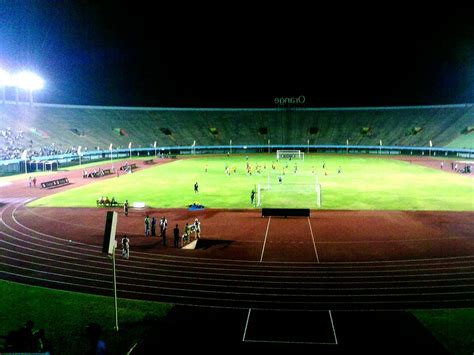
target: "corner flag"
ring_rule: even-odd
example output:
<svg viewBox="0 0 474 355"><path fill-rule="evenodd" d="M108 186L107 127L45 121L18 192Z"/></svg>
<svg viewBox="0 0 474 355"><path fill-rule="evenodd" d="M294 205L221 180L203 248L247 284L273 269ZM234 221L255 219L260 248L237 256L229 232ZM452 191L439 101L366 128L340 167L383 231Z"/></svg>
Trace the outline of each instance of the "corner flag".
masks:
<svg viewBox="0 0 474 355"><path fill-rule="evenodd" d="M22 160L26 160L27 158L27 150L25 149L22 154L21 157Z"/></svg>
<svg viewBox="0 0 474 355"><path fill-rule="evenodd" d="M113 150L112 149L113 144L111 143L109 147L109 150Z"/></svg>

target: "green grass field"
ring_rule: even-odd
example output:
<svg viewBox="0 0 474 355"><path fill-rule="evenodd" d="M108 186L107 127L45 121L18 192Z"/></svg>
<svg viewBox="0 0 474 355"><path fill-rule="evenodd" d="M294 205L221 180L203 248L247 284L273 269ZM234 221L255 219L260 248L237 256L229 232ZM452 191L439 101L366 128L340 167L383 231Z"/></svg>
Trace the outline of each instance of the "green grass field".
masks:
<svg viewBox="0 0 474 355"><path fill-rule="evenodd" d="M130 202L139 201L145 202L146 206L156 208L183 208L195 201L209 208L252 208L250 201L250 191L260 184L261 188L271 187L261 192L261 207L292 207L317 208L316 180L322 185L322 209L375 210L439 210L474 211L474 181L466 176L452 174L394 159L362 156L318 155L306 155L304 162L298 159L276 161L275 155L249 155L248 162L252 167L252 175L246 173L246 156L219 156L177 160L147 169L138 169L134 173L107 180L98 180L91 184L55 194L32 202L29 206L70 207L93 207L100 196L115 197L120 203L126 199ZM192 188L195 182L199 182L199 193L195 194ZM225 166L229 167L230 175L225 174ZM282 175L282 184L278 183L278 175ZM257 173L257 164L260 168Z"/></svg>
<svg viewBox="0 0 474 355"><path fill-rule="evenodd" d="M86 325L93 322L101 325L109 354L126 354L136 342L142 339L150 331L150 327L163 319L173 306L156 302L118 299L119 332L114 330L115 318L114 299L110 297L92 295L65 291L61 291L31 286L0 280L0 288L2 292L2 302L0 302L0 335L5 336L9 331L18 329L28 320L32 319L35 323L35 330L41 328L45 329L46 338L52 342L54 354L85 354L87 350L87 343L85 332Z"/></svg>
<svg viewBox="0 0 474 355"><path fill-rule="evenodd" d="M0 280L0 287L2 291L2 302L0 302L0 335L5 335L11 330L20 328L29 318L35 321L35 329L42 328L46 329L46 337L52 342L54 353L59 354L84 354L86 350L85 328L88 323L95 322L101 325L109 354L125 354L138 341L144 338L168 313L173 306L154 302L118 299L119 333L113 330L115 323L113 298L27 286L11 282ZM445 347L450 354L471 354L474 344L474 339L471 335L474 322L474 309L440 309L438 310L418 310L412 312L436 337Z"/></svg>
<svg viewBox="0 0 474 355"><path fill-rule="evenodd" d="M139 169L131 174L105 180L97 179L91 184L52 195L32 202L30 206L85 207L95 207L95 202L101 195L115 198L119 201L144 201L148 207L163 208L183 208L193 202L216 208L250 208L250 191L258 184L265 188L270 178L271 189L262 191L262 207L305 207L316 208L315 184L317 178L322 187L322 209L420 210L474 211L474 180L465 176L448 173L393 159L362 156L320 155L306 155L305 161L296 160L276 162L273 155L250 155L248 162L253 166L252 175L246 174L246 156L209 156L179 160L145 169ZM24 286L1 281L4 301L0 303L1 333L22 325L28 319L34 319L38 326L44 327L60 353L69 353L83 346L83 329L87 322L96 321L105 327L109 348L121 353L146 333L148 319L160 320L172 306L140 301L119 301L119 317L127 320L126 329L133 329L129 337L118 336L110 329L113 325L113 300L109 298ZM418 310L413 312L452 354L463 354L472 351L473 340L471 333L474 317L472 308L455 310ZM288 162L283 182L280 186L277 179ZM194 195L193 186L198 181L200 193ZM226 164L230 169L230 175L225 175L224 168ZM260 174L255 171L257 162L261 166ZM48 307L43 307L42 301L48 299ZM12 308L16 310L14 315L8 314ZM275 171L271 168L275 161ZM327 174L322 167L324 162Z"/></svg>

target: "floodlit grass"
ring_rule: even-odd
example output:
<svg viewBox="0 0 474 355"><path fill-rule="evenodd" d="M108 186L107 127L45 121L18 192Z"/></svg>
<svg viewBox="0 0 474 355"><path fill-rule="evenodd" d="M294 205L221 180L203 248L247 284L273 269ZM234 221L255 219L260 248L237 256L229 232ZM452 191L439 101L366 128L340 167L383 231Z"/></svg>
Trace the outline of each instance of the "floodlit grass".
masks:
<svg viewBox="0 0 474 355"><path fill-rule="evenodd" d="M69 207L93 207L100 196L115 197L117 201L144 201L148 207L163 208L183 208L195 201L209 208L250 208L250 191L259 184L264 189L270 180L270 190L262 190L262 207L303 207L316 208L316 180L322 185L322 209L375 210L437 210L474 211L474 181L466 176L452 174L393 159L362 156L318 155L306 155L304 162L297 159L276 161L274 155L249 155L248 162L252 167L252 176L246 173L246 157L239 155L184 159L142 170L108 180L98 180L86 186L58 193L32 202L31 206ZM196 180L199 184L199 194L194 194L193 187ZM224 173L225 165L229 166L230 176ZM278 174L283 176L283 183L278 185ZM260 167L260 174L256 170L257 163Z"/></svg>
<svg viewBox="0 0 474 355"><path fill-rule="evenodd" d="M109 354L124 354L149 331L149 327L163 319L173 306L154 302L118 299L119 332L114 331L115 321L114 299L110 297L99 296L28 286L0 280L0 285L2 292L2 300L0 304L0 335L6 335L10 331L20 328L28 320L33 320L35 324L35 329L44 328L46 336L52 343L54 354L85 354L87 350L87 341L85 335L85 329L88 323L94 322L101 325Z"/></svg>
<svg viewBox="0 0 474 355"><path fill-rule="evenodd" d="M2 302L0 302L0 335L5 335L11 330L17 329L30 319L35 322L35 329L44 328L46 332L46 337L52 342L54 354L82 354L86 353L85 327L92 322L100 324L103 330L103 336L110 354L125 354L137 342L150 332L150 329L162 320L173 306L154 302L119 299L119 333L113 329L115 322L113 298L28 286L6 281L0 280L0 285L2 292ZM422 322L445 347L450 354L470 354L474 346L474 339L471 334L474 327L474 309L445 309L441 310L417 310L412 312Z"/></svg>
<svg viewBox="0 0 474 355"><path fill-rule="evenodd" d="M450 354L472 354L474 347L474 338L472 331L474 328L474 309L441 309L439 310L419 310L412 312L420 321L440 342L448 350Z"/></svg>

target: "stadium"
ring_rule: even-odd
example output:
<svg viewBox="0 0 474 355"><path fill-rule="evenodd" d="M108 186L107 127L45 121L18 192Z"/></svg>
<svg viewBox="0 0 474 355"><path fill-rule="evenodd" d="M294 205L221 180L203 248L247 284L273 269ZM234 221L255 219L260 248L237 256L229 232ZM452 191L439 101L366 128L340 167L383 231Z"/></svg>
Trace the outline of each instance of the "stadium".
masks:
<svg viewBox="0 0 474 355"><path fill-rule="evenodd" d="M473 342L468 330L473 321L474 215L474 104L451 105L345 108L309 108L287 104L269 109L204 109L80 106L32 103L4 101L0 108L2 159L0 169L1 237L1 284L14 297L3 305L19 315L14 322L2 319L4 335L32 313L52 328L56 321L67 335L92 320L98 322L106 332L107 341L117 353L147 353L159 347L183 348L192 344L193 349L217 349L225 345L241 351L251 350L334 353L354 351L388 353L409 350L430 353L461 353L472 350ZM144 234L144 218L168 219L167 239ZM51 336L64 353L75 353L82 346L76 333L68 343ZM186 224L198 219L202 226L199 240L191 232L189 244L181 239ZM125 234L130 237L130 259L121 258L120 241ZM48 297L52 303L43 308L31 298ZM69 322L66 314L48 314L55 308L76 314ZM179 247L173 246L173 227L179 226ZM116 200L116 204L98 203L103 196ZM122 210L126 200L131 205L127 217ZM109 216L116 216L111 234ZM21 308L15 301L25 296ZM112 244L112 253L102 252ZM117 239L117 250L110 240Z"/></svg>

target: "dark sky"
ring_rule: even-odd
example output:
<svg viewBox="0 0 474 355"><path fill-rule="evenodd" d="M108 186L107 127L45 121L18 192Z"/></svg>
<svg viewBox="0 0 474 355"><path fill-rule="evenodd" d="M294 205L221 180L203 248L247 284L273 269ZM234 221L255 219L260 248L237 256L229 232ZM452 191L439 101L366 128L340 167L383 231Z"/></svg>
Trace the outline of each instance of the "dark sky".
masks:
<svg viewBox="0 0 474 355"><path fill-rule="evenodd" d="M0 66L12 72L26 67L38 71L46 80L46 89L36 94L36 101L55 103L128 106L189 107L274 107L274 97L306 97L305 107L335 107L474 103L474 7L429 9L395 8L386 7L350 8L341 3L331 8L320 7L315 1L311 6L290 2L262 5L240 2L209 6L182 4L172 7L153 2L120 6L118 1L56 1L0 0Z"/></svg>

